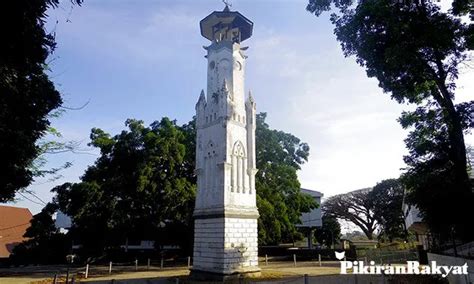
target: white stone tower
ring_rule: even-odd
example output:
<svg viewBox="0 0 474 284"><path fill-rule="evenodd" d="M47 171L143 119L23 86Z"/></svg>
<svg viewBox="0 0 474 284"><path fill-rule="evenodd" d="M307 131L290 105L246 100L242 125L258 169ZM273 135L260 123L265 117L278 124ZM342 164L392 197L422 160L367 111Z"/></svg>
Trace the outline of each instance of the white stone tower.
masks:
<svg viewBox="0 0 474 284"><path fill-rule="evenodd" d="M196 106L197 139L196 144L196 167L198 187L194 214L195 220L194 253L192 273L196 275L205 273L223 276L247 273L258 273L257 238L257 225L258 211L256 206L255 175L257 171L255 159L255 131L256 107L252 94L245 95L244 89L245 51L248 47L242 47L241 42L249 38L252 33L253 23L238 12L230 11L227 5L223 11L215 11L200 22L201 35L210 40L211 44L205 48L207 52L207 95L202 91Z"/></svg>

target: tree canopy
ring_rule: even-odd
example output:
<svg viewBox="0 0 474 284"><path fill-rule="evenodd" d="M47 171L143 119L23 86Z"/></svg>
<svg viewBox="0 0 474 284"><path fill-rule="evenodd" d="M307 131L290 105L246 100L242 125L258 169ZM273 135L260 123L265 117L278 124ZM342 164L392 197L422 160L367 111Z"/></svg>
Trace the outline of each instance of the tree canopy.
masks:
<svg viewBox="0 0 474 284"><path fill-rule="evenodd" d="M469 59L469 52L473 49L474 27L472 23L473 1L454 0L452 9L445 12L440 9L439 2L426 0L417 1L365 0L356 2L352 0L337 1L325 0L309 0L306 10L318 16L325 11L336 9L331 15L331 21L335 27L334 33L340 43L345 56L355 56L357 62L366 69L368 77L376 77L383 91L391 94L392 99L400 103L406 102L418 105L418 109L413 112L405 112L400 120L403 127L413 129L406 142L411 154L404 158L408 166L403 180L409 192L415 192L411 201L417 205L428 221L434 220L438 217L433 208L444 204L445 217L444 230L431 221L432 229L449 231L448 227L456 227L455 231L461 232L460 237L472 240L472 233L466 232L465 228L471 227L466 212L459 209L468 207L474 200L467 172L466 148L464 140L464 133L470 124L464 122L473 120L473 101L457 105L454 102L456 87L456 83L461 65ZM451 198L435 200L426 196L447 196ZM471 21L460 18L470 12ZM432 120L435 115L437 121Z"/></svg>
<svg viewBox="0 0 474 284"><path fill-rule="evenodd" d="M176 121L165 118L145 126L142 120L128 119L125 124L127 129L113 136L98 128L91 129L90 145L100 150L100 155L96 162L86 170L79 183L68 183L55 187L52 191L56 194L52 204L72 218L73 225L68 237L82 245L82 255L93 256L103 255L106 251L125 244L127 240L154 240L157 246L168 244L180 244L186 251L191 249L193 230L192 214L194 207L196 184L195 169L195 140L196 132L194 120L184 125L177 125ZM257 204L260 213L259 226L259 243L264 244L274 244L298 239L302 236L295 227L302 212L307 212L316 206L312 197L301 193L296 171L309 155L309 146L291 134L271 129L265 122L266 113L257 115L257 166L259 170L256 178Z"/></svg>
<svg viewBox="0 0 474 284"><path fill-rule="evenodd" d="M407 239L407 232L405 226L405 222L402 207L404 195L404 187L399 179L387 179L376 184L371 191L371 198L373 199L374 213L380 227L379 238L383 238L384 237L391 241L396 238L403 239Z"/></svg>
<svg viewBox="0 0 474 284"><path fill-rule="evenodd" d="M3 40L0 46L0 154L2 158L0 164L0 202L5 202L13 199L16 191L23 189L30 184L34 176L33 162L41 153L41 147L35 143L46 133L50 124L49 115L62 104L61 96L48 76L47 57L54 52L56 45L54 33L49 33L45 30L46 12L48 8L55 8L59 4L59 0L50 0L36 1L21 0L17 1L3 1L0 5L1 16L0 25ZM80 4L82 0L73 0L74 4Z"/></svg>
<svg viewBox="0 0 474 284"><path fill-rule="evenodd" d="M22 264L29 263L38 264L61 263L65 261L65 256L70 253L71 245L70 239L67 235L60 233L59 229L55 226L55 222L52 215L58 210L57 205L49 202L42 210L41 212L33 216L30 227L26 231L24 237L28 238L28 239L15 247L12 254L9 259L12 264Z"/></svg>
<svg viewBox="0 0 474 284"><path fill-rule="evenodd" d="M372 240L377 229L378 225L374 210L374 201L371 197L371 188L364 189L358 190L343 194L337 195L329 197L323 204L322 210L323 210L325 216L342 219L351 222L360 228L370 241Z"/></svg>
<svg viewBox="0 0 474 284"><path fill-rule="evenodd" d="M323 204L323 208L324 216L342 219L350 222L359 227L369 240L372 240L376 235L380 238L385 237L391 241L396 238L406 238L406 230L404 224L404 217L402 209L402 205L404 193L404 187L398 179L388 179L380 182L372 188L367 188L329 197Z"/></svg>
<svg viewBox="0 0 474 284"><path fill-rule="evenodd" d="M82 178L82 182L75 184L66 183L53 189L57 194L54 200L62 211L72 217L73 227L70 232L88 249L87 254L102 253L104 249L126 243L126 239L147 240L154 240L160 245L170 241L171 235L166 239L159 233L162 228L182 227L184 231L189 230L193 210L195 190L194 160L185 160L188 151L193 151L184 127L177 126L175 121L164 118L159 121L153 122L149 127L145 127L142 121L130 119L125 122L128 129L113 137L97 127L91 130L91 145L100 149L101 155L94 164L88 168ZM186 234L172 236L178 243L185 245L190 241L186 238Z"/></svg>
<svg viewBox="0 0 474 284"><path fill-rule="evenodd" d="M467 240L471 240L474 236L473 232L470 208L474 201L473 193L461 189L454 173L455 167L450 156L450 144L446 126L442 119L443 111L438 108L425 108L421 107L414 111L403 113L400 121L403 127L412 129L405 141L410 154L403 158L408 166L407 170L402 176L402 180L407 188L407 202L414 204L419 208L424 220L427 222L437 241L443 242L454 237ZM461 118L461 124L464 130L468 130L474 128L474 104L470 103L457 104L457 111Z"/></svg>
<svg viewBox="0 0 474 284"><path fill-rule="evenodd" d="M266 113L259 113L256 119L257 124L256 129L256 162L258 171L256 177L257 205L260 214L259 223L259 243L263 245L266 244L276 244L280 242L290 242L301 238L301 234L297 231L296 226L300 221L301 212L308 212L317 206L311 196L301 193L300 186L296 172L305 161L307 161L309 154L309 146L298 138L291 134L271 129L265 121L266 117Z"/></svg>
<svg viewBox="0 0 474 284"><path fill-rule="evenodd" d="M341 227L337 219L333 216L327 215L322 215L322 227L315 230L315 236L318 243L327 247L332 248L340 240L341 234Z"/></svg>

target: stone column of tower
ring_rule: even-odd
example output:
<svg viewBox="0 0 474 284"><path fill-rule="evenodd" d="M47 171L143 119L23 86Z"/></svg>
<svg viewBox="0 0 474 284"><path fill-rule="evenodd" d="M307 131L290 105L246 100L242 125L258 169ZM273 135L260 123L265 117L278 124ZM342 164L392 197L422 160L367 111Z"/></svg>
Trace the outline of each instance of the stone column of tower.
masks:
<svg viewBox="0 0 474 284"><path fill-rule="evenodd" d="M194 214L195 222L194 248L192 273L195 275L203 272L218 275L229 275L245 273L258 273L257 223L258 213L256 205L255 178L256 170L255 147L255 132L256 106L251 94L245 95L244 89L245 53L246 47L241 47L241 42L249 38L252 32L253 23L238 12L232 11L227 7L222 11L215 11L200 22L201 34L212 42L205 49L207 53L207 94L202 91L196 106L196 125L197 129L196 154L196 170L198 187Z"/></svg>

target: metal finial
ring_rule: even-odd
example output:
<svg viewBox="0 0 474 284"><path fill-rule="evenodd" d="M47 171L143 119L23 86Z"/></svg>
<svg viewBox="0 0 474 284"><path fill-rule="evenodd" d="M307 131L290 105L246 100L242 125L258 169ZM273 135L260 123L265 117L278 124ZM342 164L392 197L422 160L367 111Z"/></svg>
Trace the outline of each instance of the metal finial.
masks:
<svg viewBox="0 0 474 284"><path fill-rule="evenodd" d="M233 7L232 6L231 2L230 4L228 0L222 0L222 1L225 5L224 11L226 12L230 11L229 7Z"/></svg>

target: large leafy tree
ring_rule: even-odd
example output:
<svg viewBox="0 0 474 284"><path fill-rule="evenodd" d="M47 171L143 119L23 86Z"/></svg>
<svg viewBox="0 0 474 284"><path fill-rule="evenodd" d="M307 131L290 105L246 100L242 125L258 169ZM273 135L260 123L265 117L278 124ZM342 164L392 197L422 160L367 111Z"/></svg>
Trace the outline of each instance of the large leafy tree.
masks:
<svg viewBox="0 0 474 284"><path fill-rule="evenodd" d="M406 236L402 207L404 188L400 181L396 179L388 179L380 182L372 188L367 188L329 197L323 204L322 208L325 216L349 221L359 227L369 240L373 240L376 232L379 237L385 237L391 240L398 238L405 238Z"/></svg>
<svg viewBox="0 0 474 284"><path fill-rule="evenodd" d="M373 201L374 211L376 218L381 230L378 237L384 237L391 241L396 238L407 239L407 231L406 231L402 206L404 195L404 185L397 179L388 179L380 182L371 190L371 198Z"/></svg>
<svg viewBox="0 0 474 284"><path fill-rule="evenodd" d="M126 123L128 129L113 137L100 129L94 128L91 133L91 145L100 149L101 155L93 166L89 167L82 178L82 182L75 184L65 184L54 189L57 194L55 201L61 210L72 217L74 225L70 232L84 245L84 253L88 255L103 253L104 248L111 247L126 243L127 239L156 239L159 245L171 239L186 245L188 241L189 229L194 204L195 184L193 160L186 160L187 152L194 145L189 145L192 128L189 124L182 128L166 117L146 127L142 121L128 119ZM185 228L181 235L170 236L166 228ZM169 239L158 238L164 235Z"/></svg>
<svg viewBox="0 0 474 284"><path fill-rule="evenodd" d="M313 208L317 206L312 198L308 195L301 193L300 186L296 172L307 159L309 155L309 146L298 138L291 134L271 129L265 121L266 113L261 113L257 115L256 140L256 159L258 171L256 178L257 204L260 213L259 224L259 244L276 244L280 242L284 242L293 241L302 237L294 225L300 222L300 217L302 212L308 212Z"/></svg>
<svg viewBox="0 0 474 284"><path fill-rule="evenodd" d="M126 123L128 129L113 137L101 129L95 128L91 131L91 145L100 149L100 156L92 167L88 168L82 178L82 182L74 184L67 183L53 189L56 194L54 201L63 212L71 216L74 224L70 232L75 240L83 245L83 255L102 255L106 247L114 247L124 244L127 239L154 239L159 244L178 243L188 249L192 241L192 214L193 210L196 178L194 174L195 162L195 140L196 132L194 120L180 127L166 117L146 127L142 121L128 119ZM260 214L259 225L260 244L273 244L285 241L292 241L301 237L295 226L300 220L301 213L308 211L316 206L312 197L300 193L300 186L296 173L302 163L307 160L310 147L291 134L271 129L265 122L266 114L258 114L257 119L257 166L259 170L256 180L257 202Z"/></svg>
<svg viewBox="0 0 474 284"><path fill-rule="evenodd" d="M360 228L370 241L372 240L378 227L377 217L374 211L374 201L371 192L372 188L366 188L347 193L333 196L330 197L323 203L322 208L325 216L345 220L351 222Z"/></svg>
<svg viewBox="0 0 474 284"><path fill-rule="evenodd" d="M461 190L458 186L458 181L454 172L455 168L450 156L450 144L447 131L447 127L443 121L443 111L438 108L426 108L420 107L416 111L403 113L400 121L403 127L411 127L412 129L405 141L410 154L404 157L405 162L408 166L407 171L403 174L402 179L407 188L407 201L416 204L435 236L435 240L441 243L453 238L471 240L474 236L471 217L472 213L470 208L474 202L473 192ZM474 128L474 103L463 103L456 106L460 115L463 129L467 130Z"/></svg>
<svg viewBox="0 0 474 284"><path fill-rule="evenodd" d="M54 50L56 46L54 34L46 31L44 25L47 17L46 12L48 8L54 8L59 4L59 0L48 0L38 1L21 0L17 1L3 1L0 5L0 28L2 36L0 47L0 154L2 158L0 164L0 203L14 199L15 192L28 186L33 179L34 171L31 167L34 160L41 153L41 149L36 143L46 132L50 123L48 115L62 104L61 96L48 76L46 66L48 57ZM82 0L73 0L75 4L80 4Z"/></svg>
<svg viewBox="0 0 474 284"><path fill-rule="evenodd" d="M317 242L331 249L340 239L341 235L341 227L337 219L333 216L322 215L322 227L315 230L315 235Z"/></svg>
<svg viewBox="0 0 474 284"><path fill-rule="evenodd" d="M352 0L335 1L327 0L310 0L306 9L317 16L333 7L338 10L331 15L331 20L335 27L334 31L343 51L346 56L355 56L358 63L365 68L368 76L377 78L380 87L399 103L409 102L420 106L417 111L405 114L402 123L406 127L415 127L414 134L407 139L407 145L412 155L406 158L411 182L407 183L408 191L419 191L418 198L413 199L427 218L432 211L427 208L435 205L440 206L442 200L424 202L422 195L443 195L442 191L447 191L451 198L444 200L450 208L466 207L473 198L466 167L466 149L464 141L463 113L459 110L467 106L455 106L454 99L460 64L467 60L469 51L473 48L473 37L474 31L472 22L461 20L460 16L472 11L473 1L453 0L453 9L443 12L435 1L422 0L418 1L364 0L356 3ZM437 126L443 130L444 140L442 152L436 148L417 149L409 148L417 144L423 144L428 147L435 146L425 141L433 135L424 133L416 127L424 128L424 117L421 113L437 112ZM448 223L443 225L454 226L456 231L464 233L463 238L471 238L464 228L470 228L469 220L462 216L465 212L446 210ZM440 157L435 156L444 153L442 167L438 164ZM418 118L416 122L406 120L409 116ZM425 155L413 153L421 150ZM463 223L455 221L461 219ZM472 112L467 115L472 117Z"/></svg>

